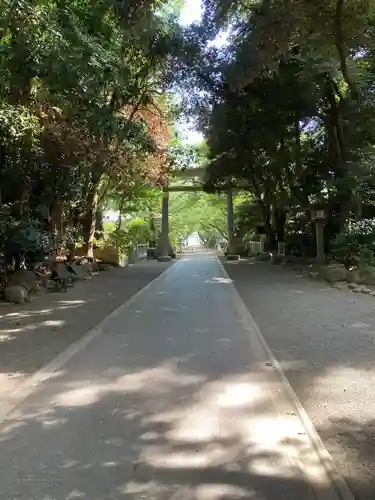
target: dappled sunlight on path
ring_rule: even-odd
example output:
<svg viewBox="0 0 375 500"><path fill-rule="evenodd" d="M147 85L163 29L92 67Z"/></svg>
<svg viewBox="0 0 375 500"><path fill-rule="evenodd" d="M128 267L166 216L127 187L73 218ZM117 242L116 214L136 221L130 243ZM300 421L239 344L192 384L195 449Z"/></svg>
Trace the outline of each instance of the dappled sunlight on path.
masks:
<svg viewBox="0 0 375 500"><path fill-rule="evenodd" d="M254 266L242 263L237 265L225 264L226 269L277 358L294 390L308 413L341 473L355 493L358 500L372 500L375 496L375 400L373 388L375 383L375 335L374 298L365 295L357 296L347 289L337 289L325 283L301 277L300 273L291 266L286 268L260 263Z"/></svg>
<svg viewBox="0 0 375 500"><path fill-rule="evenodd" d="M312 446L292 400L285 395L284 388L265 351L257 344L256 335L247 328L234 305L230 281L218 282L215 278L224 278L215 259L192 260L179 262L167 275L111 321L102 333L62 366L17 408L0 427L1 454L0 459L0 499L16 499L61 500L65 499L230 500L242 499L261 500L290 500L313 499L316 493L329 500L335 499L329 480ZM220 315L215 312L220 304Z"/></svg>

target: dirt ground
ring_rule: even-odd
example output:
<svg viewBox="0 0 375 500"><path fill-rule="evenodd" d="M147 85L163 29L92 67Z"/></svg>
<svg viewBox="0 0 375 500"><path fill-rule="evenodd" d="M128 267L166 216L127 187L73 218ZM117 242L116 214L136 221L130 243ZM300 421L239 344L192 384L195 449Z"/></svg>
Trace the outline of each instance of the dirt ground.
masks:
<svg viewBox="0 0 375 500"><path fill-rule="evenodd" d="M277 266L267 263L252 263L246 260L235 263L223 263L243 300L256 322L263 336L281 365L289 381L319 433L342 475L355 495L356 500L374 500L375 494L375 298L368 295L355 294L344 285L337 288L325 282L307 278L293 266Z"/></svg>
<svg viewBox="0 0 375 500"><path fill-rule="evenodd" d="M22 305L11 305L4 302L0 302L0 406L7 396L17 389L18 385L79 339L111 313L168 268L171 264L152 261L141 261L125 268L112 269L98 274L87 280L79 282L65 293L41 292L32 298L32 302Z"/></svg>

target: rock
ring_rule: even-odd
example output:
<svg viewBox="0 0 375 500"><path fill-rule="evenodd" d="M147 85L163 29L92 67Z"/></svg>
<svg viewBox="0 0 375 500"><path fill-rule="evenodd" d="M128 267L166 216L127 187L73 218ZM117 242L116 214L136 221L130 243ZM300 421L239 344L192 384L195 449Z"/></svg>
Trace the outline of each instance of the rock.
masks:
<svg viewBox="0 0 375 500"><path fill-rule="evenodd" d="M350 283L358 284L362 284L360 273L358 269L356 268L352 268L347 271L347 273L346 280Z"/></svg>
<svg viewBox="0 0 375 500"><path fill-rule="evenodd" d="M357 287L352 290L354 293L362 293L362 287Z"/></svg>
<svg viewBox="0 0 375 500"><path fill-rule="evenodd" d="M352 256L351 261L355 264L353 265L359 266L360 264L360 258L357 256Z"/></svg>
<svg viewBox="0 0 375 500"><path fill-rule="evenodd" d="M371 289L364 287L362 287L361 292L363 294L367 294L367 295L371 293Z"/></svg>
<svg viewBox="0 0 375 500"><path fill-rule="evenodd" d="M373 292L370 292L370 296L375 297L375 291L371 291Z"/></svg>
<svg viewBox="0 0 375 500"><path fill-rule="evenodd" d="M371 266L364 266L360 268L359 267L359 272L360 278L362 283L369 286L375 286L375 268Z"/></svg>
<svg viewBox="0 0 375 500"><path fill-rule="evenodd" d="M79 278L77 279L86 279L89 277L89 273L86 270L84 265L78 265L74 263L70 265L70 268L74 274Z"/></svg>
<svg viewBox="0 0 375 500"><path fill-rule="evenodd" d="M10 275L8 280L8 284L14 286L21 286L25 288L28 294L32 292L36 292L38 290L37 277L33 272L23 269L15 271L12 275Z"/></svg>
<svg viewBox="0 0 375 500"><path fill-rule="evenodd" d="M17 304L21 304L25 302L25 301L29 302L30 300L28 294L28 293L25 287L21 285L8 285L4 290L4 297L7 302L15 303Z"/></svg>
<svg viewBox="0 0 375 500"><path fill-rule="evenodd" d="M358 286L356 283L349 283L348 286L348 288L353 290L359 287Z"/></svg>
<svg viewBox="0 0 375 500"><path fill-rule="evenodd" d="M328 281L332 283L337 282L346 281L347 277L347 271L346 267L342 264L332 264L327 266L323 266L320 270L322 277Z"/></svg>

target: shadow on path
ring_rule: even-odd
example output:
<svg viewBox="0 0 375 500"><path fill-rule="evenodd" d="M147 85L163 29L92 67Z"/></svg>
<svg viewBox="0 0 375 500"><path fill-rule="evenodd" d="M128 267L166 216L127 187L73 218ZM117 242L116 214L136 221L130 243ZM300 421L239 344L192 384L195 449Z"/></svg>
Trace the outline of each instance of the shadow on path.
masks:
<svg viewBox="0 0 375 500"><path fill-rule="evenodd" d="M42 385L0 427L0 500L64 500L69 499L116 500L237 500L314 500L313 495L300 468L290 459L294 456L310 466L321 494L328 493L329 486L322 481L303 434L290 438L295 417L290 411L276 417L280 396L267 381L268 362L252 357L248 332L243 326L242 319L235 315L227 280L220 274L216 261L206 261L192 265L182 261L160 282L127 308L126 313L114 317L107 329Z"/></svg>
<svg viewBox="0 0 375 500"><path fill-rule="evenodd" d="M372 500L375 496L375 435L374 430L375 410L375 331L374 298L367 296L357 296L347 289L339 290L326 283L303 278L291 268L285 268L262 263L250 264L243 261L237 264L225 263L225 268L275 356L280 363L288 379L314 424L343 476L358 500Z"/></svg>

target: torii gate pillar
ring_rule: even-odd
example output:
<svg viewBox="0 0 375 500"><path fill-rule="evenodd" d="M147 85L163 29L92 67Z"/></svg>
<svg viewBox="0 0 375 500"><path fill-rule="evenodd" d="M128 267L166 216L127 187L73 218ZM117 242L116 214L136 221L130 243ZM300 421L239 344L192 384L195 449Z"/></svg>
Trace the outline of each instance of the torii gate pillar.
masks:
<svg viewBox="0 0 375 500"><path fill-rule="evenodd" d="M169 193L167 187L163 187L162 207L162 211L161 232L159 246L159 254L158 261L164 262L172 260L169 254L170 245L169 238Z"/></svg>
<svg viewBox="0 0 375 500"><path fill-rule="evenodd" d="M240 256L236 252L235 244L234 225L234 221L233 198L233 194L232 189L230 186L227 192L227 215L228 237L228 247L227 260L239 260Z"/></svg>

